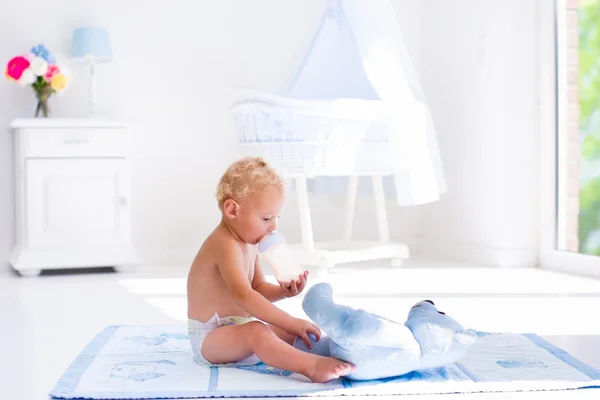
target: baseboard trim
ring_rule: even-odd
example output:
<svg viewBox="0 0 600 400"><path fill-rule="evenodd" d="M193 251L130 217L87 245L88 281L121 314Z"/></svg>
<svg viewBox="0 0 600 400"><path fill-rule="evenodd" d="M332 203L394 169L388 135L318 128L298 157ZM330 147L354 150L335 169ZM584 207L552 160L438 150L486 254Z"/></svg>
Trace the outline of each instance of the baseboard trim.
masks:
<svg viewBox="0 0 600 400"><path fill-rule="evenodd" d="M183 265L190 266L197 254L198 248L179 246L181 247L140 247L136 248L137 254L143 265ZM398 242L408 245L409 251L409 259L413 253L419 253L419 248L420 242L419 238L413 237Z"/></svg>
<svg viewBox="0 0 600 400"><path fill-rule="evenodd" d="M596 279L600 278L600 265L599 258L594 256L552 249L550 250L543 251L540 260L540 269L549 270L556 272L573 275L596 278Z"/></svg>
<svg viewBox="0 0 600 400"><path fill-rule="evenodd" d="M183 247L163 247L159 248L155 247L144 247L142 248L136 248L138 256L144 265L183 265L190 266L199 248Z"/></svg>
<svg viewBox="0 0 600 400"><path fill-rule="evenodd" d="M538 247L534 246L521 248L497 248L485 244L470 242L455 241L444 238L417 237L413 236L400 241L408 245L410 253L409 259L416 255L433 256L437 258L443 258L488 266L508 268L524 268L537 267L539 263ZM190 266L198 250L197 248L180 246L181 247L151 247L135 248L143 265L183 265Z"/></svg>
<svg viewBox="0 0 600 400"><path fill-rule="evenodd" d="M444 238L432 238L422 237L418 246L419 254L425 254L489 266L508 268L531 268L539 266L539 259L538 248L534 246L519 248L499 248L480 243L451 240Z"/></svg>

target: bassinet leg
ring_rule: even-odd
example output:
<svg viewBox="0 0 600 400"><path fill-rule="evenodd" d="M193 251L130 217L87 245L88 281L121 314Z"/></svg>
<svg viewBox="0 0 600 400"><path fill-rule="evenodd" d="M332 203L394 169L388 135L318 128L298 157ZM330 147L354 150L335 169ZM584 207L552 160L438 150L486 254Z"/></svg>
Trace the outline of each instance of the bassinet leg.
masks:
<svg viewBox="0 0 600 400"><path fill-rule="evenodd" d="M303 247L304 247L304 251L310 252L314 252L315 249L311 219L310 209L308 200L307 183L305 177L296 177L296 188L298 199L299 212L301 227Z"/></svg>
<svg viewBox="0 0 600 400"><path fill-rule="evenodd" d="M346 203L343 238L344 242L348 243L351 239L353 226L353 222L355 214L356 200L358 184L358 176L350 176L348 183Z"/></svg>
<svg viewBox="0 0 600 400"><path fill-rule="evenodd" d="M389 238L389 233L387 221L387 216L385 202L385 198L384 194L382 177L379 175L372 175L372 182L374 197L376 216L379 238L382 243L388 243L390 239Z"/></svg>

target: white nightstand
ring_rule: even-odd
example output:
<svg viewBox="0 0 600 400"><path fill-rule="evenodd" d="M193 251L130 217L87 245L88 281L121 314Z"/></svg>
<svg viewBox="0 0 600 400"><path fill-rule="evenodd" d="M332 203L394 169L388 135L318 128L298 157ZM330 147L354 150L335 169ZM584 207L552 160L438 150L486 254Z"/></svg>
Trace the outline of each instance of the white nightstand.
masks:
<svg viewBox="0 0 600 400"><path fill-rule="evenodd" d="M131 230L130 169L130 129L127 124L108 120L46 118L15 119L11 125L15 135L14 139L16 226L16 244L8 262L22 275L37 275L44 269L54 269L110 266L122 267L140 263L132 244Z"/></svg>

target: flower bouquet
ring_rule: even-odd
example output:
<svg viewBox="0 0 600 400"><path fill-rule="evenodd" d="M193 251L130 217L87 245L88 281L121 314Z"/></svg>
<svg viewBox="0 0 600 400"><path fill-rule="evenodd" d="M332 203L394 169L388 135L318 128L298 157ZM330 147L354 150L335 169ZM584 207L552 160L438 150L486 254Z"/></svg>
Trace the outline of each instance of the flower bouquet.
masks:
<svg viewBox="0 0 600 400"><path fill-rule="evenodd" d="M36 96L38 102L35 114L36 118L41 114L45 117L49 116L48 100L52 94L63 92L70 84L72 77L69 71L63 66L58 65L54 56L45 46L40 44L32 48L30 52L24 55L20 55L13 58L8 62L5 72L6 77L24 87L31 86Z"/></svg>

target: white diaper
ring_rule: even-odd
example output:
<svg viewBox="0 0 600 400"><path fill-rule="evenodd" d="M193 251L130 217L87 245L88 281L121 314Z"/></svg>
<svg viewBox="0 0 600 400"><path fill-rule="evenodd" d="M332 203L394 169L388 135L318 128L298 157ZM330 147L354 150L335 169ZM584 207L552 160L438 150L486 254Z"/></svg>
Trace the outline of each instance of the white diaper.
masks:
<svg viewBox="0 0 600 400"><path fill-rule="evenodd" d="M222 367L229 366L243 366L256 365L262 361L254 354L242 360L233 363L213 364L208 361L203 357L201 349L204 340L209 333L222 326L239 325L258 320L255 318L238 317L234 316L221 318L215 313L207 322L203 322L193 319L188 319L188 336L193 352L196 363L209 366L218 366Z"/></svg>

